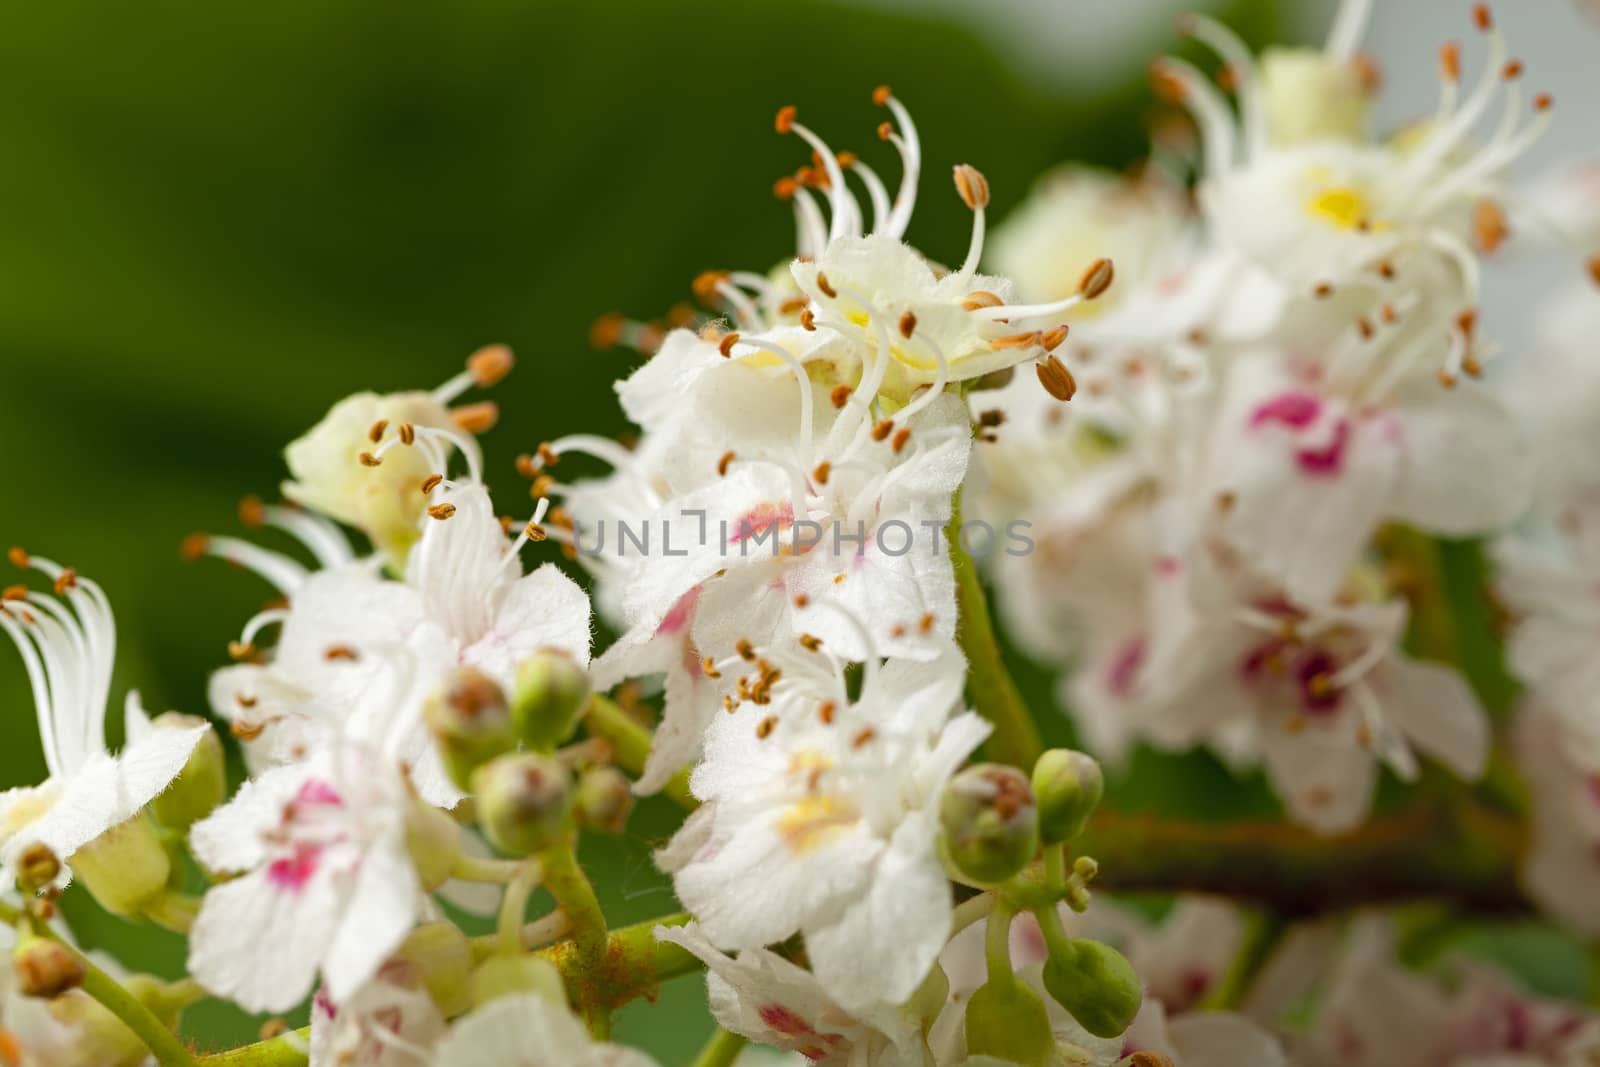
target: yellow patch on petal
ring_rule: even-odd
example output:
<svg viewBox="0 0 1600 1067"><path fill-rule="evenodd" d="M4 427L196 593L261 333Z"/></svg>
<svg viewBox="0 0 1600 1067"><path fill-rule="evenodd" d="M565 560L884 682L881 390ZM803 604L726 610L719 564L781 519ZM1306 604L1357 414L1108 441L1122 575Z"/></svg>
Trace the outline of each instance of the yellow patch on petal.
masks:
<svg viewBox="0 0 1600 1067"><path fill-rule="evenodd" d="M859 811L847 799L827 794L805 796L784 810L777 823L778 833L789 850L796 855L804 855L816 851L839 837L859 820Z"/></svg>
<svg viewBox="0 0 1600 1067"><path fill-rule="evenodd" d="M1344 186L1325 189L1314 195L1305 206L1308 213L1340 229L1353 230L1370 221L1370 203L1361 191L1352 187Z"/></svg>

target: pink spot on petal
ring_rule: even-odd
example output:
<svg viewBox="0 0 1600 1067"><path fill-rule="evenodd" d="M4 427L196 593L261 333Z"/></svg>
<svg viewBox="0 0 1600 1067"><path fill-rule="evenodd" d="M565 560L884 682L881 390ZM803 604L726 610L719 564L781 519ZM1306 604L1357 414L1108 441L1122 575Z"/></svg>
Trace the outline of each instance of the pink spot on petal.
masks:
<svg viewBox="0 0 1600 1067"><path fill-rule="evenodd" d="M1154 564L1156 575L1163 577L1173 577L1182 571L1182 560L1170 555L1157 556Z"/></svg>
<svg viewBox="0 0 1600 1067"><path fill-rule="evenodd" d="M657 627L657 635L664 636L676 634L684 629L692 617L703 587L697 585L679 597Z"/></svg>
<svg viewBox="0 0 1600 1067"><path fill-rule="evenodd" d="M747 512L737 520L733 534L729 540L729 544L737 544L747 539L762 535L775 526L793 525L793 510L790 502L785 501L778 505L768 502L762 502Z"/></svg>
<svg viewBox="0 0 1600 1067"><path fill-rule="evenodd" d="M294 892L302 891L318 869L322 849L318 844L298 843L293 846L292 854L274 861L267 867L267 876L269 883L278 888Z"/></svg>
<svg viewBox="0 0 1600 1067"><path fill-rule="evenodd" d="M1144 635L1137 635L1123 642L1111 660L1107 670L1106 687L1111 694L1121 699L1127 699L1133 696L1140 669L1144 662L1147 650Z"/></svg>
<svg viewBox="0 0 1600 1067"><path fill-rule="evenodd" d="M1344 457L1350 434L1349 420L1341 418L1336 424L1333 436L1328 444L1319 448L1304 448L1296 451L1295 458L1302 472L1311 477L1336 477L1342 470Z"/></svg>
<svg viewBox="0 0 1600 1067"><path fill-rule="evenodd" d="M330 784L322 780L312 779L303 784L291 802L296 805L342 806L343 802L342 795Z"/></svg>
<svg viewBox="0 0 1600 1067"><path fill-rule="evenodd" d="M1257 406L1250 416L1250 424L1252 428L1271 423L1281 424L1296 429L1303 429L1315 422L1322 410L1322 400L1309 392L1289 391L1278 395Z"/></svg>
<svg viewBox="0 0 1600 1067"><path fill-rule="evenodd" d="M758 1008L758 1014L764 1024L777 1033L787 1036L815 1036L815 1030L809 1022L790 1009L780 1004L768 1004Z"/></svg>

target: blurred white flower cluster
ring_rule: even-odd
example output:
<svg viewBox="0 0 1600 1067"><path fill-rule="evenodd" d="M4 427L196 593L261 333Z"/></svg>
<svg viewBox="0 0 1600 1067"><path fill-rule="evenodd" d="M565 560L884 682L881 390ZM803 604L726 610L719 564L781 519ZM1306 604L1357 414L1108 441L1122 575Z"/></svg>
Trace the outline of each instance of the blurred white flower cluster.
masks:
<svg viewBox="0 0 1600 1067"><path fill-rule="evenodd" d="M1596 1063L1600 1018L1450 955L1418 964L1427 924L1297 919L1324 903L1317 871L1367 903L1416 896L1539 907L1583 937L1600 930L1600 497L1600 378L1586 349L1600 321L1600 257L1544 315L1544 344L1499 366L1477 313L1482 258L1552 242L1600 254L1600 180L1582 168L1519 191L1509 173L1552 118L1481 5L1474 10L1477 63L1445 44L1432 114L1382 140L1366 129L1380 74L1359 50L1370 2L1345 0L1324 48L1251 52L1223 25L1195 15L1182 26L1220 65L1214 77L1177 58L1151 67L1168 115L1145 166L1125 176L1073 165L1050 174L992 235L984 174L957 165L952 184L973 218L970 243L953 269L908 244L924 154L911 114L886 86L872 94L900 171L894 186L782 108L774 123L810 160L775 186L797 219L797 255L771 271L707 271L674 329L608 316L593 335L648 357L615 388L635 439L569 434L517 459L533 503L497 512L475 436L497 421L493 402L456 403L508 377L512 353L491 345L436 391L350 397L286 451L285 505L243 504L248 537L193 535L183 548L260 574L278 598L247 622L210 684L211 710L241 748L247 778L229 797L222 740L206 720L127 705L125 745L113 756L104 737L117 633L104 591L71 569L15 548L9 561L52 587L8 586L0 617L31 682L49 779L0 794L0 859L13 967L0 978L0 1062L9 1067L145 1064L649 1066L654 1059L609 1040L613 1010L701 967L717 1032L696 1067L727 1067L751 1044L825 1067L1181 1067L1562 1065ZM1211 750L1236 773L1262 767L1286 818L1219 836L1100 811L1103 771L1139 747ZM689 812L655 855L684 912L615 928L575 851L580 835L622 832L636 798L659 793ZM1489 537L1521 708L1485 707L1463 675L1462 620L1490 612L1444 578L1442 541ZM187 977L119 976L74 948L54 903L74 880L109 911L187 934ZM1004 663L979 573L1012 637L1052 668L1086 751L1047 749ZM213 995L263 1014L309 1010L309 1024L212 1057L175 1037L179 1011ZM1095 882L1163 890L1160 900L1090 897ZM558 552L586 572L594 598L556 561L526 569L525 556ZM1373 814L1382 769L1415 786ZM619 636L591 661L593 613ZM1251 898L1246 908L1184 891L1220 888Z"/></svg>

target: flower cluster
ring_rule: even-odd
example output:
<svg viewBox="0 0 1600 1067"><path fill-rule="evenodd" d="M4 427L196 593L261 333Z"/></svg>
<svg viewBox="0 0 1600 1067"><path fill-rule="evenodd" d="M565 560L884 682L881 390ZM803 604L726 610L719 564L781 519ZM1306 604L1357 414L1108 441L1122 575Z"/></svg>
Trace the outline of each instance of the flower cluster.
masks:
<svg viewBox="0 0 1600 1067"><path fill-rule="evenodd" d="M246 622L208 685L212 716L239 747L248 775L229 796L222 737L205 718L147 714L131 692L118 754L104 737L117 633L105 591L75 570L15 548L0 619L31 684L48 779L0 794L0 866L18 898L0 900L13 967L0 978L0 1063L11 1066L178 1064L651 1066L648 1054L610 1042L611 1013L671 976L703 968L717 1033L696 1064L727 1067L747 1042L823 1067L1222 1067L1595 1063L1600 1019L1452 954L1417 972L1418 947L1381 919L1290 921L1317 906L1421 896L1538 907L1580 935L1600 937L1600 666L1600 489L1588 448L1600 438L1600 378L1586 360L1600 267L1548 312L1539 349L1490 374L1497 347L1478 321L1484 259L1522 235L1600 252L1600 181L1580 169L1521 190L1509 173L1553 116L1479 5L1480 69L1445 45L1434 114L1381 140L1366 129L1379 72L1359 51L1371 0L1344 0L1325 47L1252 53L1222 24L1193 15L1181 27L1222 62L1218 80L1175 58L1152 65L1155 91L1196 136L1158 136L1148 165L1125 178L1074 165L1050 174L990 238L988 181L967 163L951 176L973 232L954 269L908 244L924 156L912 114L886 86L871 94L900 169L897 189L783 108L774 122L807 162L774 186L797 220L797 254L771 271L708 270L670 327L605 316L592 338L645 356L615 392L638 432L627 443L584 432L542 442L515 462L530 491L518 516L497 511L475 435L497 421L493 402L456 403L512 373L511 351L487 346L438 390L348 397L286 451L285 503L243 502L244 535L191 535L182 548L259 574L277 598ZM1239 775L1263 768L1285 818L1224 831L1101 808L1107 778L1137 746L1211 750ZM576 851L581 835L622 832L637 798L660 795L688 813L654 855L684 912L613 929ZM187 977L125 976L75 949L54 902L75 881L109 911L187 934ZM1455 665L1477 605L1453 602L1439 562L1488 537L1521 706L1475 691ZM1047 748L1005 664L983 588L988 580L1009 634L1062 675L1057 692L1086 750ZM180 1011L206 997L310 1021L212 1059L177 1039ZM1415 787L1373 812L1384 770ZM1161 902L1101 895L1103 886L1166 890ZM596 650L595 616L617 637ZM539 889L555 908L529 919Z"/></svg>

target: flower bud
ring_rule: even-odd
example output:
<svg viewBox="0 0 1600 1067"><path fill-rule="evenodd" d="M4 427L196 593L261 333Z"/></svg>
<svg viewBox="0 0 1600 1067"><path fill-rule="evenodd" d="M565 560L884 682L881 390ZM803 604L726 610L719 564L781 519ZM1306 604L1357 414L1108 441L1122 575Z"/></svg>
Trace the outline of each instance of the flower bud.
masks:
<svg viewBox="0 0 1600 1067"><path fill-rule="evenodd" d="M20 940L13 952L12 962L15 973L18 991L25 996L47 999L57 997L81 984L86 970L82 958L66 945L52 939L29 934Z"/></svg>
<svg viewBox="0 0 1600 1067"><path fill-rule="evenodd" d="M42 843L35 843L24 850L18 859L16 874L18 885L24 893L30 896L54 885L61 874L62 866L59 859L50 848Z"/></svg>
<svg viewBox="0 0 1600 1067"><path fill-rule="evenodd" d="M1278 146L1331 141L1358 141L1365 135L1371 98L1364 85L1360 65L1331 59L1320 49L1271 48L1261 56L1261 88L1271 139Z"/></svg>
<svg viewBox="0 0 1600 1067"><path fill-rule="evenodd" d="M940 815L948 858L965 877L982 884L1000 884L1022 870L1032 859L1038 847L1038 820L1032 792L1026 777L1017 768L996 764L977 764L965 769L948 784L940 804Z"/></svg>
<svg viewBox="0 0 1600 1067"><path fill-rule="evenodd" d="M170 858L150 820L141 812L108 830L69 857L74 875L106 910L123 917L132 917L165 890L171 871Z"/></svg>
<svg viewBox="0 0 1600 1067"><path fill-rule="evenodd" d="M154 976L146 974L136 974L128 977L119 984L149 1010L169 1029L175 1029L185 1001L181 996L174 996L168 983Z"/></svg>
<svg viewBox="0 0 1600 1067"><path fill-rule="evenodd" d="M573 792L570 771L554 758L536 753L512 753L497 758L478 769L472 777L472 790L477 796L480 825L490 842L503 852L514 855L532 855L566 839L571 830L572 796Z"/></svg>
<svg viewBox="0 0 1600 1067"><path fill-rule="evenodd" d="M71 1064L93 1064L97 1067L142 1067L149 1062L150 1052L141 1039L110 1011L81 991L73 990L50 1001L49 1016L60 1028L62 1038L49 1044L48 1051ZM175 1024L176 1012L171 1012L172 1017ZM163 1024L169 1021L162 1015Z"/></svg>
<svg viewBox="0 0 1600 1067"><path fill-rule="evenodd" d="M1055 1038L1044 1002L1030 986L1008 975L997 982L992 980L974 992L968 1002L965 1019L965 1031L968 1054L973 1057L988 1056L1024 1067L1048 1067L1054 1060Z"/></svg>
<svg viewBox="0 0 1600 1067"><path fill-rule="evenodd" d="M1043 983L1050 995L1077 1020L1084 1029L1097 1037L1110 1038L1121 1034L1130 1026L1141 1005L1142 996L1140 982L1132 966L1122 954L1102 943L1087 939L1078 939L1051 946L1043 971Z"/></svg>
<svg viewBox="0 0 1600 1067"><path fill-rule="evenodd" d="M424 719L433 736L446 771L458 787L468 790L472 772L486 762L515 748L516 736L503 690L491 677L474 667L457 667L449 673L440 688L424 705Z"/></svg>
<svg viewBox="0 0 1600 1067"><path fill-rule="evenodd" d="M614 834L622 832L633 807L634 799L630 783L626 777L614 767L607 765L586 767L579 775L575 795L575 813L578 824L582 827L604 833Z"/></svg>
<svg viewBox="0 0 1600 1067"><path fill-rule="evenodd" d="M518 734L529 747L539 751L551 751L571 734L585 705L590 689L588 674L570 654L560 649L546 648L536 652L518 667L513 693L511 714Z"/></svg>
<svg viewBox="0 0 1600 1067"><path fill-rule="evenodd" d="M1088 817L1098 805L1103 795L1104 785L1102 771L1097 761L1083 753L1067 749L1052 749L1040 756L1033 769L1032 786L1037 805L1040 837L1047 845L1070 840L1080 834Z"/></svg>
<svg viewBox="0 0 1600 1067"><path fill-rule="evenodd" d="M439 921L424 924L414 929L395 953L394 960L410 968L446 1018L454 1018L467 1012L473 1005L473 958L471 945L466 936L453 922Z"/></svg>
<svg viewBox="0 0 1600 1067"><path fill-rule="evenodd" d="M207 726L181 772L171 785L151 802L151 810L161 824L169 829L184 830L208 815L225 800L227 787L224 749L216 732L200 717L169 711L158 716L150 723L153 729L191 729L198 726Z"/></svg>
<svg viewBox="0 0 1600 1067"><path fill-rule="evenodd" d="M496 955L482 962L472 973L470 981L472 1006L479 1007L494 999L509 995L532 993L554 1004L566 1006L567 1000L565 988L558 970L550 961L536 955L522 955L514 956Z"/></svg>
<svg viewBox="0 0 1600 1067"><path fill-rule="evenodd" d="M461 852L462 828L449 813L413 799L407 815L406 830L407 847L417 871L423 890L432 893L449 879Z"/></svg>

